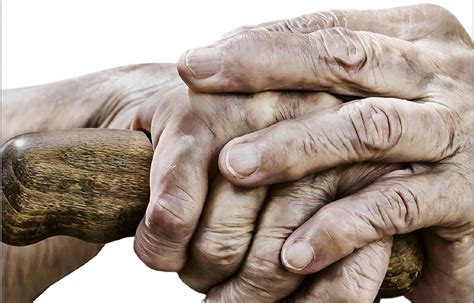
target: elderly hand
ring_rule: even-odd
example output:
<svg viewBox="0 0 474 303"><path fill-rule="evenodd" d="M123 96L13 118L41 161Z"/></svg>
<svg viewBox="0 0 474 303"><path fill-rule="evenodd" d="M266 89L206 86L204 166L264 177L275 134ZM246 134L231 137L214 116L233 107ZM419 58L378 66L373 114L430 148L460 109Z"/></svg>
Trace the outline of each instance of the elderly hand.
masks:
<svg viewBox="0 0 474 303"><path fill-rule="evenodd" d="M222 174L233 183L242 186L255 186L298 179L311 173L348 163L372 161L411 163L409 169L388 175L357 193L325 206L287 239L282 252L282 261L289 270L299 274L316 272L358 249L388 236L423 228L426 257L424 273L409 298L421 302L468 302L474 299L472 275L474 262L472 252L474 224L472 140L474 133L472 120L473 110L473 62L472 41L460 24L450 13L437 6L422 5L381 11L337 11L312 14L291 20L279 21L243 31L203 49L189 51L183 55L179 65L180 76L195 90L210 92L240 91L251 92L272 89L322 90L345 95L371 97L288 121L284 121L260 131L234 139L225 146L220 155L219 164ZM226 291L225 285L219 291Z"/></svg>
<svg viewBox="0 0 474 303"><path fill-rule="evenodd" d="M176 83L177 78L174 65L161 65L157 64L120 67L54 83L37 86L4 90L2 104L3 127L2 132L2 142L17 135L35 131L58 130L87 127L120 128L130 129L137 107L171 80ZM2 278L1 302L31 302L51 285L84 264L98 253L103 245L85 242L75 238L63 236L56 236L31 245L19 247L2 244L2 258L1 262Z"/></svg>
<svg viewBox="0 0 474 303"><path fill-rule="evenodd" d="M386 272L392 245L390 238L369 245L327 269L307 277L287 271L280 263L280 252L286 238L297 228L327 203L350 194L395 170L403 168L398 164L385 165L373 164L358 164L352 166L333 169L322 173L309 176L295 182L272 186L264 198L265 188L249 189L237 188L219 176L213 183L212 192L206 203L197 229L191 243L188 262L180 273L182 280L197 291L208 292L207 302L274 302L284 298L290 302L372 302L376 296ZM212 287L220 283L220 287Z"/></svg>
<svg viewBox="0 0 474 303"><path fill-rule="evenodd" d="M184 281L197 290L206 291L236 273L244 260L246 253L250 251L241 273L255 272L249 279L264 288L272 281L282 283L277 292L267 294L256 288L249 288L223 295L222 300L267 301L281 299L293 293L304 277L286 271L279 263L279 254L285 238L325 203L333 200L336 195L341 197L370 183L379 177L400 167L400 165L356 165L352 167L340 168L279 188L274 188L267 199L267 188L239 189L217 174L217 156L223 145L234 137L260 129L282 120L299 117L305 114L331 107L341 103L338 99L323 93L267 93L251 95L206 95L190 93L179 79L172 66L147 65L129 69L123 82L134 88L135 92L124 94L121 89L114 92L112 100L122 100L118 110L103 126L120 128L128 126L149 132L155 149L151 175L151 201L146 215L136 234L135 247L138 256L151 268L165 270L181 270L180 274ZM386 271L392 241L388 238L365 248L350 258L336 264L333 269L319 275L311 294L325 293L325 298L337 298L374 300ZM163 81L154 85L152 79L158 75ZM368 268L367 272L356 271L359 265ZM125 106L132 99L136 107ZM265 220L259 219L262 207ZM235 284L237 290L242 283L237 280ZM341 277L340 272L352 272ZM276 277L273 281L263 277ZM261 250L268 252L261 257ZM354 288L346 289L351 284Z"/></svg>
<svg viewBox="0 0 474 303"><path fill-rule="evenodd" d="M266 198L267 188L243 190L237 188L221 177L216 177L218 152L231 138L266 127L281 120L297 117L339 104L339 100L325 93L265 93L253 95L198 95L189 92L176 73L174 65L152 64L122 67L46 85L5 91L5 115L9 127L4 131L5 138L31 131L66 129L80 127L131 128L148 131L155 144L155 154L152 171L152 199L148 213L137 233L136 248L138 254L150 267L179 270L187 260L187 247L199 218L207 190L208 180L212 180L209 199L197 237L203 237L202 231L208 231L212 238L197 242L207 246L194 254L186 267L195 269L186 280L195 288L202 291L215 285L237 270L250 244L260 210ZM67 237L55 237L27 247L6 246L3 262L5 300L31 301L49 286L93 257L102 246ZM269 259L276 264L283 239L322 205L330 197L322 196L327 190L334 194L340 183L356 183L362 186L384 173L394 170L393 166L364 165L357 169L339 169L324 177L331 188L317 180L303 181L293 189L282 190L279 199L283 201L306 193L310 196L321 196L321 203L316 203L308 198L291 218L281 217L281 223L288 228L285 233L273 239L275 249ZM196 265L195 260L204 258L222 238L213 237L212 232L222 219L235 222L234 226L221 234L239 232L243 236L232 244L239 247L228 266L210 266L206 263ZM384 275L390 250L390 240L365 253L374 256L376 281L381 281ZM193 282L194 274L214 268L213 275ZM299 276L285 271L280 267L276 268L291 276L286 283L296 285L302 280ZM278 216L283 208L277 207L276 211L265 211L267 217ZM288 295L294 289L289 286L281 288L280 297ZM354 176L352 181L340 181L344 174ZM375 296L379 287L372 287L368 295ZM189 190L189 196L177 199ZM353 261L344 262L349 269ZM353 277L338 280L343 283ZM214 261L222 262L225 258L218 258ZM25 283L31 287L25 291ZM175 220L182 215L184 220Z"/></svg>
<svg viewBox="0 0 474 303"><path fill-rule="evenodd" d="M149 267L160 270L177 271L182 269L187 259L187 248L197 226L208 192L209 183L217 176L217 159L220 149L232 138L263 128L282 120L336 105L339 100L325 93L265 93L253 95L216 95L196 94L189 91L179 78L174 67L169 67L167 83L156 90L146 92L146 100L137 107L130 124L133 129L147 131L150 135L155 150L151 170L151 187L150 202L145 216L137 230L135 241L135 249L138 255ZM153 66L147 66L142 71L148 78L153 76ZM251 195L261 199L265 198L264 189L254 191ZM233 189L225 183L221 182L231 196ZM263 200L252 206L256 214ZM116 125L113 119L110 125Z"/></svg>

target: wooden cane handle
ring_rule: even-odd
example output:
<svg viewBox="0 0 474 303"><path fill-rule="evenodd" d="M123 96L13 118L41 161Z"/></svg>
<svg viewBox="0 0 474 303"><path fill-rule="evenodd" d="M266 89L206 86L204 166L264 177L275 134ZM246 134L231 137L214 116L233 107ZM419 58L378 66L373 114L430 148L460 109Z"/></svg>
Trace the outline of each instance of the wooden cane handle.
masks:
<svg viewBox="0 0 474 303"><path fill-rule="evenodd" d="M34 133L20 136L8 141L2 148L3 183L2 222L3 242L12 245L28 245L55 235L67 235L77 237L90 242L104 243L133 235L146 209L149 196L149 173L152 156L152 146L144 133L121 130L95 129L76 129L78 130Z"/></svg>
<svg viewBox="0 0 474 303"><path fill-rule="evenodd" d="M2 148L2 241L7 244L20 246L34 243L54 235L65 235L77 237L90 242L103 243L134 235L137 227L145 212L149 197L149 172L153 153L151 144L145 134L135 131L100 129L79 129L75 130L34 133L19 136L7 142ZM395 296L409 290L422 268L422 250L415 235L409 234L395 237L390 263L389 270L382 286L381 296Z"/></svg>

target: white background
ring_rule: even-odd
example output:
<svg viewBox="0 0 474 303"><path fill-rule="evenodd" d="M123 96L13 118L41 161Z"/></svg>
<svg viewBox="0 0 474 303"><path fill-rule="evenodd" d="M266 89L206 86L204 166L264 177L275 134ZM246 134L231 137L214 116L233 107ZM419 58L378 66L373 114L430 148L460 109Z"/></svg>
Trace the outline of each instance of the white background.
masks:
<svg viewBox="0 0 474 303"><path fill-rule="evenodd" d="M251 0L229 1L155 1L41 0L3 0L2 5L2 71L3 89L45 83L121 65L149 62L175 62L181 53L189 48L205 45L234 27L290 17L319 10L350 8L383 8L425 2L412 0L394 1L318 1L298 0L274 1ZM176 274L154 272L141 263L133 253L131 237L107 245L96 258L47 290L36 302L40 303L71 302L199 302L204 296L194 292L181 283ZM457 16L472 36L472 1L430 1L447 8ZM406 302L403 298L386 302Z"/></svg>

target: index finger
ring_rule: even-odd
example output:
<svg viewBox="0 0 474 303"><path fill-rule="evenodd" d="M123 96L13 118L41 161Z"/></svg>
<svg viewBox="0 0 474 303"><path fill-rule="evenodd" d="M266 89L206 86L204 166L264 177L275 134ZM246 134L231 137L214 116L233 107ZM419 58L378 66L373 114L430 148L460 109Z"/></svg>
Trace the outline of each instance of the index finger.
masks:
<svg viewBox="0 0 474 303"><path fill-rule="evenodd" d="M414 162L418 161L431 162L447 158L452 155L465 144L465 137L458 136L459 122L449 108L432 103L418 103L397 99L368 98L343 104L342 106L311 114L303 118L280 122L268 128L234 139L225 145L220 154L219 164L222 174L234 184L244 186L256 186L300 179L306 175L344 164L369 161L402 162Z"/></svg>
<svg viewBox="0 0 474 303"><path fill-rule="evenodd" d="M177 102L183 97L188 102L176 103L182 107L178 115L173 116L165 111L164 115L171 115L170 121L163 126L164 130L153 141L158 143L154 152L150 180L151 192L149 205L144 218L137 229L135 240L135 250L139 258L147 265L155 270L181 271L187 259L188 245L197 227L206 198L209 176L212 176L219 150L227 141L236 136L266 127L283 119L300 116L305 113L332 106L340 102L330 95L319 93L273 93L269 92L251 96L237 95L173 95ZM162 125L156 124L157 129L161 130ZM152 134L160 133L152 130Z"/></svg>

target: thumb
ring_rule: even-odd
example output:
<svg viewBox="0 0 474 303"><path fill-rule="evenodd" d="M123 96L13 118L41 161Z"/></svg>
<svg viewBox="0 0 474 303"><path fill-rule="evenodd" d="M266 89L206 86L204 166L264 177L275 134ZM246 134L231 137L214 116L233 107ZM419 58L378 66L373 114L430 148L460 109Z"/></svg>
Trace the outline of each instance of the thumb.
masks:
<svg viewBox="0 0 474 303"><path fill-rule="evenodd" d="M324 207L290 236L286 241L282 249L282 261L286 268L293 272L306 274L316 272L322 269L372 242L397 234L403 234L419 229L432 226L453 226L465 221L466 214L461 205L463 199L454 199L446 203L445 198L454 190L451 182L460 182L455 178L446 183L446 177L435 173L388 178L372 185L354 195L346 197ZM439 183L443 186L432 186Z"/></svg>
<svg viewBox="0 0 474 303"><path fill-rule="evenodd" d="M207 47L190 50L183 54L178 63L178 71L182 79L195 91L208 92L254 92L281 89L292 89L321 90L344 95L367 95L390 96L408 99L425 97L426 85L419 86L411 81L408 71L423 72L432 65L423 63L424 56L415 62L423 62L419 66L410 66L404 58L412 54L419 54L420 50L412 43L399 39L368 32L354 31L344 28L328 28L308 34L266 31L259 29L251 29L217 42ZM384 75L384 81L372 75L380 73Z"/></svg>

